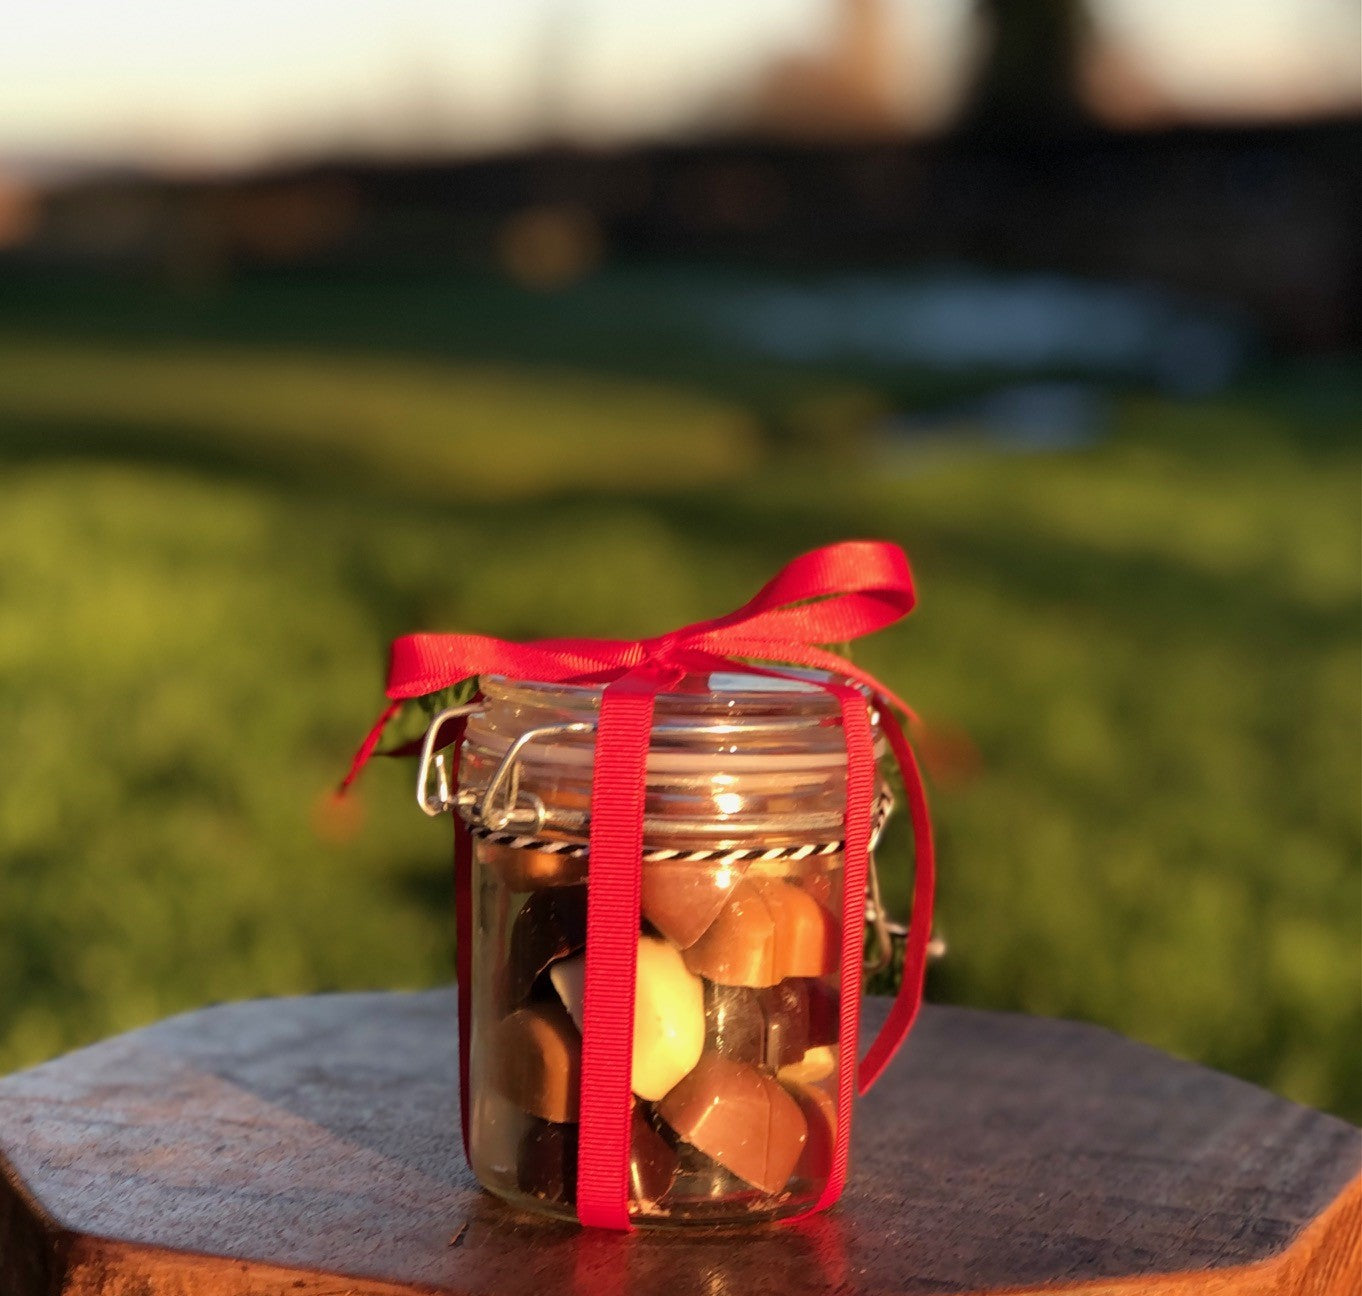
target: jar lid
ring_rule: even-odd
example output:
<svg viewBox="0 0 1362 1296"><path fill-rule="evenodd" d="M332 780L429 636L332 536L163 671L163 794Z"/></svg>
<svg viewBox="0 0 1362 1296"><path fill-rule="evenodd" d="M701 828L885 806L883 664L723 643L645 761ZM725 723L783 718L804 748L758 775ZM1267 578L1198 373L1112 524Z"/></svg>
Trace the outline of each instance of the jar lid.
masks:
<svg viewBox="0 0 1362 1296"><path fill-rule="evenodd" d="M650 778L723 769L780 771L846 765L838 701L814 681L833 678L825 673L793 669L798 679L727 671L686 676L676 687L656 695L647 769ZM521 759L567 765L592 764L595 728L604 686L517 681L491 675L481 681L485 705L470 717L466 742L489 753L503 753L528 730L542 731L532 744L526 744Z"/></svg>
<svg viewBox="0 0 1362 1296"><path fill-rule="evenodd" d="M656 698L645 777L644 839L657 844L664 840L753 842L773 836L785 841L827 842L840 836L845 797L846 759L839 701L817 683L834 677L810 670L790 671L791 678L735 671L690 675ZM465 818L486 829L530 829L580 839L588 832L592 769L603 686L519 681L494 676L481 679L483 700L469 718L460 769L459 807Z"/></svg>

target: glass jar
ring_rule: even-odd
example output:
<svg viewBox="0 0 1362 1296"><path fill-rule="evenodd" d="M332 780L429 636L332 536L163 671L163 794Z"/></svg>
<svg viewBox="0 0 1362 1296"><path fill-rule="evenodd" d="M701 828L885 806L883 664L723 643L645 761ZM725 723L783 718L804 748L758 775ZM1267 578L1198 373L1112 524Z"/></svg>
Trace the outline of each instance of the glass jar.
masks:
<svg viewBox="0 0 1362 1296"><path fill-rule="evenodd" d="M691 676L656 701L646 778L632 1081L630 1213L636 1223L755 1221L793 1214L813 1206L827 1180L836 1124L845 752L836 698L811 684L752 675ZM473 1170L484 1187L518 1207L574 1218L592 759L601 688L482 679L483 699L468 721L455 804L474 834L470 1147Z"/></svg>

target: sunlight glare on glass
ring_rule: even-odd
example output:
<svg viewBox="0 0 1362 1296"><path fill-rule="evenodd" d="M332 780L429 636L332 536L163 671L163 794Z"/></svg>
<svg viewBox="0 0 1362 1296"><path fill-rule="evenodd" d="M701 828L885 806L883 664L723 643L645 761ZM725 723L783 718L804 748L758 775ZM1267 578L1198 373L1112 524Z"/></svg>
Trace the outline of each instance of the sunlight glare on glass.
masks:
<svg viewBox="0 0 1362 1296"><path fill-rule="evenodd" d="M715 795L715 804L721 814L730 815L738 813L743 808L743 799L740 794L733 792L723 792Z"/></svg>

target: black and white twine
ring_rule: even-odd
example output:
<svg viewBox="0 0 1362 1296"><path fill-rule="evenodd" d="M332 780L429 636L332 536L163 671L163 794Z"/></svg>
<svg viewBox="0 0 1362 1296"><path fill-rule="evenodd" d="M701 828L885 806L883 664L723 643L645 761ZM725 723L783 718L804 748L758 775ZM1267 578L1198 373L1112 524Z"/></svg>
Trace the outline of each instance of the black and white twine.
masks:
<svg viewBox="0 0 1362 1296"><path fill-rule="evenodd" d="M827 842L768 848L680 850L675 849L645 848L641 856L642 862L723 862L797 860L834 855L842 851L845 842L840 839ZM571 859L587 857L589 850L588 843L557 840L493 830L478 824L471 824L469 830L471 835L492 845L559 855ZM894 805L893 796L884 788L877 799L872 827L872 841L877 837Z"/></svg>

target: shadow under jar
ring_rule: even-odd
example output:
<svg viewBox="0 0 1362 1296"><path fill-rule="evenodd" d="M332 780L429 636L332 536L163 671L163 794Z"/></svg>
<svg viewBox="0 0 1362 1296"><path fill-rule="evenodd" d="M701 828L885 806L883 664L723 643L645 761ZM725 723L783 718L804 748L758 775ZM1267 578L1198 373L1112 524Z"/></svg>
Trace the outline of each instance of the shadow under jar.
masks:
<svg viewBox="0 0 1362 1296"><path fill-rule="evenodd" d="M845 755L837 700L812 684L743 674L690 676L656 701L646 778L632 1075L630 1213L637 1224L748 1222L796 1214L816 1203L828 1176L835 1134ZM469 719L455 803L474 833L470 1144L474 1173L487 1189L521 1208L575 1218L590 791L600 688L483 678L483 702Z"/></svg>

